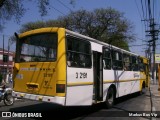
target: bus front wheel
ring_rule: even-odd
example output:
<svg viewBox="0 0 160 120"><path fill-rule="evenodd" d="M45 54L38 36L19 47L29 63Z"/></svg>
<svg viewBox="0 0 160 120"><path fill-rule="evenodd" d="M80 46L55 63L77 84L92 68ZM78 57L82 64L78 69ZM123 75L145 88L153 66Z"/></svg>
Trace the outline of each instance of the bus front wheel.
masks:
<svg viewBox="0 0 160 120"><path fill-rule="evenodd" d="M141 92L140 90L140 94L144 94L146 92L145 83L146 82L143 82Z"/></svg>
<svg viewBox="0 0 160 120"><path fill-rule="evenodd" d="M107 93L106 99L105 104L106 102L106 107L109 108L110 108L114 105L115 99L115 92L113 88L114 87L110 87Z"/></svg>

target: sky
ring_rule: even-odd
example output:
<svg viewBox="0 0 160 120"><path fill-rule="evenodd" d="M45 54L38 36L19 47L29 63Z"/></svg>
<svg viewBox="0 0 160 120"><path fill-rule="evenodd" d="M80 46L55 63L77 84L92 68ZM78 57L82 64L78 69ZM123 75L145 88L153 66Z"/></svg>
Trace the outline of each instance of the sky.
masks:
<svg viewBox="0 0 160 120"><path fill-rule="evenodd" d="M75 0L74 4L70 4L70 0L50 0L51 3L48 10L48 14L46 16L42 17L41 17L37 7L37 4L32 2L28 2L28 0L26 0L26 5L27 10L23 17L21 18L20 23L16 23L14 19L9 20L11 21L6 21L5 28L0 34L0 47L3 47L2 40L2 36L4 33L5 37L5 48L7 48L7 42L9 37L15 34L13 33L15 32L19 33L18 32L22 25L28 22L32 22L40 20L46 21L45 20L55 19L60 16L66 15L71 12L70 11L70 10L75 11L80 9L84 9L90 11L91 11L97 8L105 8L110 7L115 9L119 11L120 12L124 13L124 17L128 19L134 26L134 30L133 33L136 34L136 38L134 42L129 45L131 46L130 48L131 52L133 52L140 55L145 55L145 50L146 46L142 44L147 44L142 40L145 40L145 31L143 21L141 21L142 19L142 11L141 7L140 0ZM10 47L13 52L15 49L15 44L11 44ZM159 45L156 50L160 49ZM156 13L160 15L160 12L158 12ZM59 2L59 1L63 2L63 4ZM136 46L138 45L143 45L141 46ZM157 7L156 7L157 9L159 8Z"/></svg>

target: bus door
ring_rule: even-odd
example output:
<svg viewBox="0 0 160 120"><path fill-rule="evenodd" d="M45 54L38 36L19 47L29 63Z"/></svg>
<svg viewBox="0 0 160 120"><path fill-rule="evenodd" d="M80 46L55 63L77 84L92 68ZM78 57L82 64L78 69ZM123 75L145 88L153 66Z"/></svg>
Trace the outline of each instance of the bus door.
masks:
<svg viewBox="0 0 160 120"><path fill-rule="evenodd" d="M93 94L94 92L93 96L94 94L93 99L94 100L96 101L94 102L99 101L103 100L103 77L102 79L103 74L102 71L103 73L102 64L103 66L102 61L102 53L95 51L93 51L93 71L94 83L94 87Z"/></svg>

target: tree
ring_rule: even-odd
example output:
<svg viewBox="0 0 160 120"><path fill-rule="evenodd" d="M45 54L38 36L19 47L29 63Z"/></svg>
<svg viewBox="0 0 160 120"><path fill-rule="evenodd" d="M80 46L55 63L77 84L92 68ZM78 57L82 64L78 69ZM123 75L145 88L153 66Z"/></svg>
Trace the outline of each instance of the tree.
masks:
<svg viewBox="0 0 160 120"><path fill-rule="evenodd" d="M27 11L25 6L26 2L36 2L36 3L38 6L40 15L43 16L45 16L47 13L49 8L50 2L50 0L0 0L0 29L1 31L4 27L3 24L7 21L12 19L13 18L16 22L20 22L21 17L23 17L24 13ZM74 4L74 0L70 0L70 4Z"/></svg>
<svg viewBox="0 0 160 120"><path fill-rule="evenodd" d="M103 9L105 8L100 8L102 9L96 9L93 11L79 10L75 12L72 12L69 14L68 15L59 17L57 20L51 20L44 22L40 21L27 23L28 24L24 24L20 30L20 33L28 30L32 30L37 28L46 27L50 27L54 26L59 27L64 27L70 30L78 32L82 34L99 40L116 46L124 49L129 50L128 43L132 42L133 38L134 40L133 25L122 15L124 14L119 12L114 9L110 8Z"/></svg>
<svg viewBox="0 0 160 120"><path fill-rule="evenodd" d="M21 33L29 30L33 30L38 28L47 27L53 27L51 26L58 27L64 27L64 25L61 25L61 22L57 20L49 20L45 22L44 21L30 22L27 23L22 25L19 31Z"/></svg>
<svg viewBox="0 0 160 120"><path fill-rule="evenodd" d="M61 17L58 19L64 22L62 23L65 23L65 27L71 30L76 31L80 33L91 37L110 44L129 50L128 45L134 38L133 29L133 25L124 17L123 13L119 13L121 12L114 10L116 9L108 8L105 9L103 8L99 9L95 9L94 11L90 12L89 12L85 10L80 10L73 13L71 13L67 16Z"/></svg>

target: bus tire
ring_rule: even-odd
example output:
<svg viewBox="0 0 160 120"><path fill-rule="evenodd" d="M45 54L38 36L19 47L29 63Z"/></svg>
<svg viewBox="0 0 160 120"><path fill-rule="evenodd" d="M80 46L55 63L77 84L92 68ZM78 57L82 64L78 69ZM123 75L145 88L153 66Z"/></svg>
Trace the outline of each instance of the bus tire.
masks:
<svg viewBox="0 0 160 120"><path fill-rule="evenodd" d="M106 104L106 108L112 108L115 102L115 91L113 87L110 87L108 90L105 103Z"/></svg>
<svg viewBox="0 0 160 120"><path fill-rule="evenodd" d="M145 82L143 82L141 92L140 90L140 94L144 94L146 91Z"/></svg>

